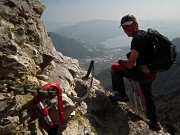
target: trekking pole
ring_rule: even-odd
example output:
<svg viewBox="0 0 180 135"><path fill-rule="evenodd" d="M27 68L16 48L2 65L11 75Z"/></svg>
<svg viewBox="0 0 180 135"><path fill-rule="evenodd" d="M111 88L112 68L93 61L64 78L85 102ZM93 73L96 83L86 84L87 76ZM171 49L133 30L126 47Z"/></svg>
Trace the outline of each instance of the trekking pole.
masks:
<svg viewBox="0 0 180 135"><path fill-rule="evenodd" d="M138 112L137 101L136 100L135 91L133 81L132 84L132 88L134 97L135 105L135 112L139 113Z"/></svg>
<svg viewBox="0 0 180 135"><path fill-rule="evenodd" d="M142 104L142 103L139 92L138 88L135 81L134 82L135 87L136 85L136 90L138 97L141 109L142 113L143 117L144 115L144 110Z"/></svg>

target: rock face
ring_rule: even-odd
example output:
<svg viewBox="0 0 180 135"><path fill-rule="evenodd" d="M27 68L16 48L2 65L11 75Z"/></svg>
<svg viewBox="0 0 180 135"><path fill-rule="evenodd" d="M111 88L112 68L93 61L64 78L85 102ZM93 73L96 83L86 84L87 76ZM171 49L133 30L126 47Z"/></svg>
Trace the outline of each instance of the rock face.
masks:
<svg viewBox="0 0 180 135"><path fill-rule="evenodd" d="M136 115L125 103L112 103L108 97L109 92L105 91L100 85L99 81L93 78L92 87L88 87L91 85L91 79L83 79L87 72L79 66L78 60L64 56L59 52L56 51L50 39L47 34L43 23L40 18L45 8L38 0L0 0L0 107L0 129L1 135L47 135L49 128L45 120L42 118L34 101L34 95L28 92L24 92L26 88L24 84L29 84L29 86L42 86L50 82L54 82L59 84L63 92L62 96L65 120L60 127L63 135L129 135L139 134L146 135L144 134L155 135L160 134L164 135L169 134L162 131L157 132L149 128L145 123L142 117ZM59 121L59 112L57 102L58 97L56 96L50 97L50 95L45 95L42 99L43 104L48 108L50 117L54 121ZM77 97L81 97L86 94L87 89L91 91L86 98L76 100L70 96L66 96L70 94ZM12 88L16 88L21 85L22 87L17 90ZM93 73L89 76L92 77Z"/></svg>

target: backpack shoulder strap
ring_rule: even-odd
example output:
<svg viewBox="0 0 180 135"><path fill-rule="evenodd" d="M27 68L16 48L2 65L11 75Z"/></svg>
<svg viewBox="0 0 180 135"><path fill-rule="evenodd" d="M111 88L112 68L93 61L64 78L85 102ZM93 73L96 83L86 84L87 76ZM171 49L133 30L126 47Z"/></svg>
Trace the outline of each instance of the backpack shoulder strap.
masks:
<svg viewBox="0 0 180 135"><path fill-rule="evenodd" d="M157 38L159 34L160 33L156 30L149 28L147 31L147 36L151 39L151 43L154 44L156 43L158 39Z"/></svg>
<svg viewBox="0 0 180 135"><path fill-rule="evenodd" d="M159 36L159 32L157 30L149 28L147 31L148 35L149 35L155 38L158 34Z"/></svg>

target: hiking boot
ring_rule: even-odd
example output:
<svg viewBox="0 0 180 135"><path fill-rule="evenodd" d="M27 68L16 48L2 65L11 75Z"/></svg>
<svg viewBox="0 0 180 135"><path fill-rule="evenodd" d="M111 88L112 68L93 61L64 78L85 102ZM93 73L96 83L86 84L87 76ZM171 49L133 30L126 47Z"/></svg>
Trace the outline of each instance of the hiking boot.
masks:
<svg viewBox="0 0 180 135"><path fill-rule="evenodd" d="M123 96L122 97L121 93L117 92L119 93L111 94L109 97L110 99L114 101L128 102L129 100L129 98L127 94Z"/></svg>
<svg viewBox="0 0 180 135"><path fill-rule="evenodd" d="M156 129L157 130L161 130L161 127L160 122L154 123L151 122L151 120L147 119L146 122L148 125Z"/></svg>

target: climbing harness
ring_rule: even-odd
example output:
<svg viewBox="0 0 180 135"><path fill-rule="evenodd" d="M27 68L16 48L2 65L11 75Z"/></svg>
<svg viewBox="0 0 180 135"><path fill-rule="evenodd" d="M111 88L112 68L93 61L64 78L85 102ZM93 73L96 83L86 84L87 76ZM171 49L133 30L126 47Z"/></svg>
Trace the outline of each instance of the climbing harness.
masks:
<svg viewBox="0 0 180 135"><path fill-rule="evenodd" d="M42 85L42 90L45 89L51 89L52 87L52 90L56 90L58 99L59 115L59 120L58 124L57 122L52 122L51 118L49 116L47 108L43 106L42 102L40 102L41 95L40 97L40 95L36 95L34 98L35 102L37 105L41 114L41 115L46 121L51 130L54 129L55 129L59 132L60 132L58 127L61 126L64 120L64 113L63 109L62 96L62 90L60 86L57 83L51 82L47 84L43 86ZM48 134L51 135L51 133ZM53 128L56 127L58 128ZM58 125L60 126L57 126Z"/></svg>

